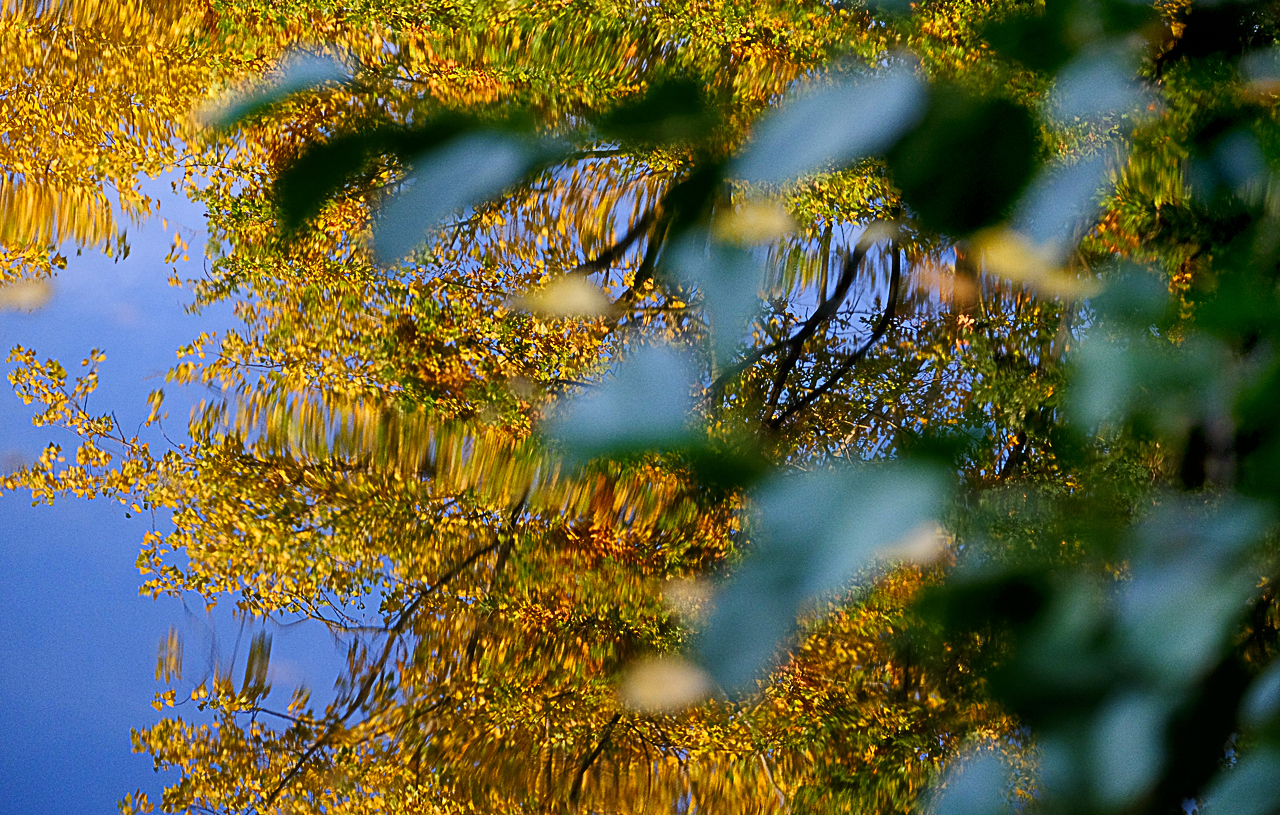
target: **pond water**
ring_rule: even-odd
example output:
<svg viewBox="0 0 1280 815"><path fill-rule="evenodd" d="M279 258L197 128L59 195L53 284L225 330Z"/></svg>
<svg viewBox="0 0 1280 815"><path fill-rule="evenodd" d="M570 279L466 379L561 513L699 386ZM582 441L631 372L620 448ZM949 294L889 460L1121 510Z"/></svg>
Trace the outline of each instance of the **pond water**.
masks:
<svg viewBox="0 0 1280 815"><path fill-rule="evenodd" d="M157 775L150 758L131 751L130 731L158 718L150 703L160 687L155 677L157 647L175 627L188 645L188 670L197 675L233 658L242 626L224 607L208 614L199 599L138 596L142 579L135 565L141 539L154 522L163 527L167 520L132 514L116 502L73 499L35 506L12 494L0 501L0 612L7 626L0 644L0 753L0 812L117 813L117 800L137 788L158 796L171 773ZM65 246L69 265L58 275L50 300L35 312L0 312L0 345L24 345L47 357L76 361L96 346L108 354L94 402L115 412L123 426L138 425L146 418L146 394L160 385L179 348L203 331L218 331L235 324L229 306L215 306L196 316L186 312L190 294L167 283L170 274L203 264L204 209L171 189L167 178L146 183L159 202L168 228L156 217L129 229L130 256L119 260ZM278 658L271 669L282 685L310 683L325 691L343 656L323 628L273 628ZM12 395L0 400L0 451L6 470L35 459L50 440L68 446L72 436L30 426L31 410ZM185 415L195 401L196 389L174 392L168 433L185 439ZM189 263L163 264L175 228L183 231L191 246Z"/></svg>

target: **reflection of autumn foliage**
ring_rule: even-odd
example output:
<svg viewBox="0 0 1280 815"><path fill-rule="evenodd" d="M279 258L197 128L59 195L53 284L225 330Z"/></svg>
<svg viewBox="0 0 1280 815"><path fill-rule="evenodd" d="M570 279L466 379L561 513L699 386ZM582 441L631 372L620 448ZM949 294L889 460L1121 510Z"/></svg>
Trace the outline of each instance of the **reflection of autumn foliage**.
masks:
<svg viewBox="0 0 1280 815"><path fill-rule="evenodd" d="M152 203L138 188L141 174L155 175L177 160L179 140L190 133L185 121L193 98L202 92L207 75L203 49L190 36L196 19L177 6L167 4L77 2L38 4L13 0L0 11L0 50L7 87L0 108L6 137L0 150L0 206L6 212L0 238L8 247L55 245L63 240L111 248L120 230L115 211L133 219L151 213Z"/></svg>
<svg viewBox="0 0 1280 815"><path fill-rule="evenodd" d="M622 19L603 7L434 12L400 6L391 13L290 11L281 17L249 4L220 4L193 17L195 55L182 68L202 81L168 88L172 106L151 112L189 143L183 158L153 146L147 160L184 165L209 214L216 251L208 276L194 283L198 303L236 299L241 329L189 345L170 379L212 385L228 394L191 423L192 443L156 458L103 419L60 422L81 436L84 463L67 468L50 458L8 479L40 493L106 493L173 516L173 532L148 534L139 561L149 593L191 591L236 602L244 613L310 616L353 642L335 703L319 711L302 690L282 709L232 675L194 677L156 703L193 713L138 732L136 745L182 773L163 806L231 811L285 804L337 811L501 812L581 806L663 811L685 799L708 811L780 811L835 795L844 807L904 810L952 747L976 728L1006 726L962 675L918 678L925 702L879 683L894 645L880 636L910 598L911 575L886 577L886 610L850 627L843 612L818 624L800 655L761 696L741 704L711 702L680 715L641 714L620 706L615 688L633 659L680 648L691 630L660 600L667 579L713 575L737 550L739 498L701 487L681 453L566 471L528 435L551 398L574 389L642 337L696 338L702 329L682 294L641 280L647 248L661 237L651 227L592 279L634 309L581 321L545 318L515 310L511 297L604 253L631 224L656 222L650 213L693 158L686 151L590 149L439 232L418 263L387 272L371 267L362 251L371 209L401 168L376 161L288 247L275 241L269 175L319 132L359 122L373 110L396 120L424 104L481 106L502 99L528 104L555 127L581 109L642 88L659 61L682 61L699 74L716 65L732 99L724 144L739 141L747 117L832 53L866 12L813 13L784 6L741 12L713 2L683 8L656 6L645 21ZM893 340L912 364L869 358L856 394L843 393L778 439L780 455L803 458L836 441L870 450L887 445L906 414L952 416L970 385L927 360L951 346L932 338L924 291L917 326ZM249 125L235 142L181 129L206 92L266 66L292 42L318 39L353 53L363 85L307 97ZM816 282L838 253L822 195L864 200L862 179L835 179L791 208L810 215L775 251L790 260L783 291L798 295ZM801 360L806 377L836 365L861 328L857 313L840 313L833 334L812 337ZM773 375L755 369L729 386L719 435L743 426ZM59 376L30 359L20 373L41 405L58 405ZM765 325L780 336L794 329L785 308ZM910 763L913 745L939 736L943 743ZM1012 336L1042 326L1001 315ZM865 29L860 48L875 51L884 35ZM839 686L865 673L855 694Z"/></svg>
<svg viewBox="0 0 1280 815"><path fill-rule="evenodd" d="M180 642L164 643L156 708L182 712L134 733L134 747L179 774L161 804L169 812L908 812L965 744L1004 756L1016 770L1008 794L1030 802L1034 756L1026 731L993 698L982 671L1008 652L1001 630L943 631L918 608L966 548L993 541L993 559L1025 557L1114 577L1124 573L1111 548L1092 558L1077 516L1126 518L1180 456L1146 437L1079 441L1063 429L1064 365L1095 270L1118 254L1159 265L1187 297L1230 223L1204 230L1158 120L1134 126L1132 159L1054 290L1027 266L1032 251L1006 252L1003 275L982 267L982 244L941 236L913 220L880 157L826 168L766 197L735 183L696 199L703 168L721 168L750 137L753 120L793 86L825 82L820 67L879 64L909 46L926 76L1000 98L1006 120L1029 124L1050 80L998 55L979 38L984 24L1016 14L1007 2L928 3L899 18L833 3L524 4L318 3L223 0L185 7L135 3L6 4L0 34L12 89L0 102L11 136L0 144L3 278L46 276L66 261L47 244L120 247L120 220L151 213L138 176L174 168L209 213L210 264L190 285L197 307L233 301L240 325L185 345L167 383L207 386L215 395L190 418L187 440L157 452L87 406L102 355L93 351L80 378L20 347L9 379L43 424L69 430L80 443L71 463L56 445L2 482L48 502L65 495L106 496L173 521L144 539L138 561L149 595L195 593L247 615L322 624L350 645L334 701L320 709L300 687L287 703L268 685L269 639L255 639L242 680L220 667L207 676L181 676ZM669 710L660 694L620 693L645 665L698 697L707 675L681 658L714 606L708 589L751 554L755 532L746 485L768 468L814 471L826 462L902 458L919 453L951 461L962 489L941 564L870 566L858 585L802 609L799 632L752 693ZM500 195L434 227L415 254L388 269L371 261L368 244L379 206L403 188L408 156L357 153L334 195L317 199L295 235L281 238L278 176L314 146L378 128L401 135L442 111L530 121L539 135L564 139L552 161ZM703 229L763 263L765 307L729 360L701 360L690 438L665 450L571 465L536 430L568 400L656 343L701 348L711 334L706 297L663 265L666 247ZM205 130L195 114L222 93L278 80L279 57L300 46L336 54L353 78L275 102L229 131ZM690 76L715 113L674 129L701 141L600 135L591 117L672 77ZM1035 149L1060 158L1107 148L1115 126L1105 121L1037 131ZM527 308L557 284L592 308ZM797 513L834 517L845 509L817 499ZM1010 249L1006 232L993 232L985 247ZM122 809L145 811L146 797L130 796ZM163 417L163 392L155 392L151 421Z"/></svg>

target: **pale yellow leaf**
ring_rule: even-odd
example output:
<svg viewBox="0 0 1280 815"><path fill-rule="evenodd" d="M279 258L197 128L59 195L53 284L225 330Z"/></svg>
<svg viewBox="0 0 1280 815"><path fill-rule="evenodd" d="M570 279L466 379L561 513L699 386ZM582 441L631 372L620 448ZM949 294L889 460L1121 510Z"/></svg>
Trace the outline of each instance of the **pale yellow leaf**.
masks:
<svg viewBox="0 0 1280 815"><path fill-rule="evenodd" d="M907 562L925 565L935 562L945 553L951 540L950 536L943 527L933 522L926 522L915 527L900 539L880 552L881 557L888 560Z"/></svg>
<svg viewBox="0 0 1280 815"><path fill-rule="evenodd" d="M722 241L744 244L757 244L775 240L795 230L796 222L779 203L771 201L750 202L718 219L715 225L715 236Z"/></svg>
<svg viewBox="0 0 1280 815"><path fill-rule="evenodd" d="M41 307L47 302L52 293L52 287L46 280L20 280L0 289L0 310L32 311Z"/></svg>
<svg viewBox="0 0 1280 815"><path fill-rule="evenodd" d="M566 275L554 279L542 287L515 300L516 307L541 315L554 318L591 317L607 314L611 308L610 300L600 288L585 278L575 275Z"/></svg>
<svg viewBox="0 0 1280 815"><path fill-rule="evenodd" d="M713 685L707 672L678 657L660 657L639 662L630 668L619 689L619 697L624 705L634 710L647 713L666 713L675 712L708 699Z"/></svg>
<svg viewBox="0 0 1280 815"><path fill-rule="evenodd" d="M1038 245L1016 231L1004 228L997 228L978 235L973 242L983 259L986 269L1016 282L1025 284L1048 297L1072 298L1091 297L1099 291L1098 283L1091 279L1082 279L1062 268L1051 248Z"/></svg>

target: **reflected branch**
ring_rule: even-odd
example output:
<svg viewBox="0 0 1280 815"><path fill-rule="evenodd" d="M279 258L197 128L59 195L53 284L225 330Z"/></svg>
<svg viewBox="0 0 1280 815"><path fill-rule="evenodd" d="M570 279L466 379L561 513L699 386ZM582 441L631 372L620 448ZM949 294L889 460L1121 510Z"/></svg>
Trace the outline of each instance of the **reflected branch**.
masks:
<svg viewBox="0 0 1280 815"><path fill-rule="evenodd" d="M355 696L349 703L341 716L329 724L324 733L294 764L264 801L263 809L269 809L289 785L302 771L310 760L333 739L346 723L365 703L381 675L400 636L427 598L461 574L481 557L498 549L501 542L496 541L477 550L443 574L432 584L420 592L412 602L402 610L388 632L387 641L381 654Z"/></svg>
<svg viewBox="0 0 1280 815"><path fill-rule="evenodd" d="M776 427L781 420L775 421L772 417L778 406L787 379L798 362L805 343L829 320L835 315L847 296L863 259L873 242L875 236L865 234L846 260L834 291L820 302L814 312L798 331L783 343L786 353L779 365L766 406L767 426Z"/></svg>
<svg viewBox="0 0 1280 815"><path fill-rule="evenodd" d="M570 791L570 800L574 805L578 802L584 780L586 774L602 752L611 737L613 731L621 718L621 713L614 713L603 729L599 739L594 747L583 759L579 767Z"/></svg>
<svg viewBox="0 0 1280 815"><path fill-rule="evenodd" d="M655 210L651 208L640 218L636 221L622 238L613 245L592 259L580 264L568 273L574 275L587 275L607 269L617 262L643 235L647 233L654 222L656 217Z"/></svg>
<svg viewBox="0 0 1280 815"><path fill-rule="evenodd" d="M808 407L830 391L840 379L865 357L872 347L882 339L895 317L901 276L901 252L896 240L891 248L892 264L890 284L885 308L867 340L855 351L847 357L830 377L794 403L782 413L765 424L775 430L798 412Z"/></svg>

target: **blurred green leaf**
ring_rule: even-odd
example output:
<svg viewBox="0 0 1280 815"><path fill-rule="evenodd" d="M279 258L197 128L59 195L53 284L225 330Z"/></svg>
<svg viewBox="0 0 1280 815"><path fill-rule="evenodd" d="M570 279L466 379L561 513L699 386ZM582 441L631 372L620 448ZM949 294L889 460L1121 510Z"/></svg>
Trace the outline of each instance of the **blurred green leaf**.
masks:
<svg viewBox="0 0 1280 815"><path fill-rule="evenodd" d="M210 117L209 124L218 129L230 129L260 114L289 97L302 92L350 80L350 75L345 66L332 55L301 52L286 57L277 68L274 80L260 84L256 89L238 97Z"/></svg>
<svg viewBox="0 0 1280 815"><path fill-rule="evenodd" d="M1236 623L1243 616L1255 582L1247 570L1241 570L1243 552L1266 532L1270 515L1259 505L1241 499L1225 500L1212 512L1171 501L1160 507L1136 532L1140 555L1133 562L1132 577L1124 586L1118 602L1119 644L1125 657L1150 671L1152 680L1169 685L1194 682L1221 658Z"/></svg>
<svg viewBox="0 0 1280 815"><path fill-rule="evenodd" d="M1036 171L1038 147L1035 122L1027 110L1005 99L977 97L956 86L939 83L931 89L928 108L922 120L889 151L887 160L895 182L905 201L928 227L958 237L1003 220Z"/></svg>
<svg viewBox="0 0 1280 815"><path fill-rule="evenodd" d="M1080 50L1105 40L1124 41L1134 34L1158 25L1159 18L1151 5L1124 0L1047 0L1042 4L1026 4L1007 16L982 26L979 32L997 52L1033 70L1052 73L1065 64Z"/></svg>
<svg viewBox="0 0 1280 815"><path fill-rule="evenodd" d="M1145 570L1126 585L1121 604L1122 643L1128 657L1151 671L1154 677L1166 681L1192 681L1201 676L1219 657L1233 624L1243 615L1252 584L1245 575L1216 576L1205 573L1203 565L1190 562L1155 570Z"/></svg>
<svg viewBox="0 0 1280 815"><path fill-rule="evenodd" d="M1147 106L1153 98L1135 75L1139 56L1126 47L1113 44L1088 48L1076 56L1057 73L1055 85L1050 98L1050 105L1054 116L1061 124L1070 125L1074 119L1089 119L1120 114L1131 114Z"/></svg>
<svg viewBox="0 0 1280 815"><path fill-rule="evenodd" d="M1097 712L1093 730L1093 741L1091 754L1094 795L1105 809L1121 809L1152 787L1164 762L1164 728L1169 713L1164 696L1128 692L1123 693L1103 704Z"/></svg>
<svg viewBox="0 0 1280 815"><path fill-rule="evenodd" d="M1011 773L1008 764L997 754L988 750L954 760L948 768L942 781L942 787L926 810L931 815L998 815L1015 811L1007 799Z"/></svg>
<svg viewBox="0 0 1280 815"><path fill-rule="evenodd" d="M719 162L707 161L699 164L669 189L663 197L660 209L669 225L668 239L673 240L706 223L709 219L718 194L723 190L723 166Z"/></svg>
<svg viewBox="0 0 1280 815"><path fill-rule="evenodd" d="M1235 767L1222 771L1207 793L1202 811L1207 815L1272 815L1280 810L1280 751L1273 747L1265 747L1253 754L1244 756Z"/></svg>
<svg viewBox="0 0 1280 815"><path fill-rule="evenodd" d="M762 258L744 248L710 240L707 235L695 232L677 243L671 250L666 262L676 277L697 287L703 298L702 305L710 323L712 348L716 359L722 362L729 359L742 338L746 328L761 306L760 294L764 285L765 266Z"/></svg>
<svg viewBox="0 0 1280 815"><path fill-rule="evenodd" d="M903 464L850 469L834 469L777 478L761 486L753 501L759 519L752 533L754 547L717 596L714 610L699 638L699 653L713 676L727 689L741 689L774 656L782 640L793 630L803 605L820 595L844 586L857 572L892 554L892 546L938 516L946 490L944 477L935 469Z"/></svg>
<svg viewBox="0 0 1280 815"><path fill-rule="evenodd" d="M1242 701L1240 715L1242 723L1249 727L1258 728L1271 721L1275 720L1280 713L1280 661L1275 661L1254 680Z"/></svg>
<svg viewBox="0 0 1280 815"><path fill-rule="evenodd" d="M855 160L887 150L900 135L917 122L924 110L925 93L923 84L908 67L898 66L881 76L856 82L842 82L807 93L788 101L775 113L763 121L733 169L734 175L752 183L782 184L814 171L849 164Z"/></svg>
<svg viewBox="0 0 1280 815"><path fill-rule="evenodd" d="M732 438L726 439L710 439L705 442L692 444L680 451L681 460L687 463L700 487L720 496L725 496L732 491L753 485L772 470L772 463L762 452L755 438Z"/></svg>
<svg viewBox="0 0 1280 815"><path fill-rule="evenodd" d="M1095 221L1100 208L1100 199L1109 182L1109 161L1106 156L1098 155L1077 162L1072 165L1042 172L1021 198L1014 211L1012 227L1028 239L1053 263L1064 264L1070 251L1078 242L1080 234Z"/></svg>
<svg viewBox="0 0 1280 815"><path fill-rule="evenodd" d="M1102 588L1095 581L1078 578L1058 587L1047 601L1038 625L1026 640L1020 677L1010 681L1027 681L1024 698L1047 691L1071 695L1098 691L1110 682L1112 674L1101 648L1101 638L1109 625L1108 610Z"/></svg>
<svg viewBox="0 0 1280 815"><path fill-rule="evenodd" d="M326 142L315 143L307 147L299 158L278 174L274 183L274 197L278 208L281 231L287 236L293 235L308 220L318 214L326 201L346 184L351 177L361 171L380 150L384 141L379 133L354 133L338 136Z"/></svg>
<svg viewBox="0 0 1280 815"><path fill-rule="evenodd" d="M509 134L491 131L463 135L418 158L403 190L384 206L375 223L373 245L375 258L385 266L398 262L424 240L429 231L447 217L491 198L516 182L530 170L537 158L537 152L525 141Z"/></svg>
<svg viewBox="0 0 1280 815"><path fill-rule="evenodd" d="M676 77L657 82L638 98L629 99L603 114L595 124L603 137L624 142L643 144L686 144L700 141L710 134L718 121L719 109L711 104L703 82L694 78Z"/></svg>
<svg viewBox="0 0 1280 815"><path fill-rule="evenodd" d="M273 184L273 197L278 208L282 233L290 237L308 220L318 214L325 202L363 172L380 156L394 157L411 164L422 156L470 133L483 131L486 125L476 118L447 111L433 117L422 125L410 128L394 125L370 127L335 135L326 141L310 143L298 157L278 174ZM519 132L519 123L511 122L510 131Z"/></svg>
<svg viewBox="0 0 1280 815"><path fill-rule="evenodd" d="M1270 176L1270 167L1248 115L1222 117L1207 124L1200 133L1189 169L1188 179L1196 196L1201 200L1212 201L1225 195L1248 199L1261 194Z"/></svg>
<svg viewBox="0 0 1280 815"><path fill-rule="evenodd" d="M694 367L687 355L668 346L650 346L636 351L618 365L611 378L567 402L545 425L545 433L560 445L570 458L581 459L679 447L693 440Z"/></svg>
<svg viewBox="0 0 1280 815"><path fill-rule="evenodd" d="M1075 4L1066 0L1047 0L1042 10L1022 11L981 28L981 34L996 51L1007 57L1018 61L1032 70L1052 72L1065 63L1073 56L1076 47L1068 24Z"/></svg>
<svg viewBox="0 0 1280 815"><path fill-rule="evenodd" d="M1169 305L1170 298L1167 283L1155 273L1138 268L1129 268L1122 270L1117 270L1110 275L1104 292L1092 299L1091 304L1100 321L1144 331L1148 331L1160 321Z"/></svg>
<svg viewBox="0 0 1280 815"><path fill-rule="evenodd" d="M1193 336L1176 346L1166 340L1152 336L1150 330L1139 330L1115 339L1091 338L1079 345L1073 357L1075 372L1074 387L1067 402L1069 414L1086 427L1095 428L1104 421L1136 421L1158 433L1171 434L1211 417L1232 391L1225 380L1232 370L1230 354L1222 344L1202 336Z"/></svg>

